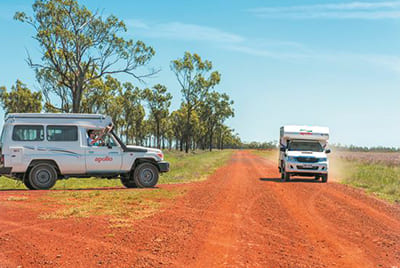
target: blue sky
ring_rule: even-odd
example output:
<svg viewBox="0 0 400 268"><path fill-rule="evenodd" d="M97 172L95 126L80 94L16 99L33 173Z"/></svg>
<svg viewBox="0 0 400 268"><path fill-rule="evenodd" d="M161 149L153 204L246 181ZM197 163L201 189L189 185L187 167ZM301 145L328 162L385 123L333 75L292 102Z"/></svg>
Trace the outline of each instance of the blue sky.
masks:
<svg viewBox="0 0 400 268"><path fill-rule="evenodd" d="M156 49L156 55L150 63L151 67L161 68L161 72L154 78L146 80L147 84L141 84L124 75L119 78L134 83L141 87L147 87L159 83L165 84L174 96L173 109L178 108L180 101L180 88L169 67L170 61L182 56L185 51L195 52L205 59L211 60L216 70L222 72L222 81L216 89L228 93L235 102L235 117L227 123L238 132L244 141L268 141L277 139L280 126L286 124L300 124L328 126L331 130L331 142L336 143L375 146L379 145L400 147L400 46L400 1L263 1L259 0L247 1L121 1L89 0L80 2L105 14L113 14L125 21L128 28L127 36L142 40ZM28 84L31 88L39 89L32 71L25 62L27 49L35 59L39 59L38 46L31 37L33 33L28 26L11 19L15 11L22 10L30 14L32 1L3 0L0 4L0 32L2 39L0 54L0 84L9 88L17 78Z"/></svg>

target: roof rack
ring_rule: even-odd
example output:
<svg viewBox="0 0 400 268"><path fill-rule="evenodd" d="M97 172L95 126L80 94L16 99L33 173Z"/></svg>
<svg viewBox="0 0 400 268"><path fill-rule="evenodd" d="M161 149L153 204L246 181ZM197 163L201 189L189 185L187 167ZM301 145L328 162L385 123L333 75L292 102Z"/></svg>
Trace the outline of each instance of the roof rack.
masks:
<svg viewBox="0 0 400 268"><path fill-rule="evenodd" d="M11 113L6 116L5 120L9 119L20 118L38 118L59 119L95 119L99 120L104 119L107 117L105 115L97 114L90 114L70 113Z"/></svg>

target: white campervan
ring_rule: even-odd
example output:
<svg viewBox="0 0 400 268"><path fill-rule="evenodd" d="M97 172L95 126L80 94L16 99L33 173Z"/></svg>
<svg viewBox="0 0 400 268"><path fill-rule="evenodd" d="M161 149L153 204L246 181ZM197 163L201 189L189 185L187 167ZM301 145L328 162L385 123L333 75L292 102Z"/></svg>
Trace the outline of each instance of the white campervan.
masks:
<svg viewBox="0 0 400 268"><path fill-rule="evenodd" d="M327 127L307 126L298 126L291 125L281 127L280 132L279 170L281 174L282 180L289 181L291 176L310 176L316 179L322 178L322 182L327 182L328 178L328 173L329 163L327 155L331 150L327 148L329 136L329 130Z"/></svg>
<svg viewBox="0 0 400 268"><path fill-rule="evenodd" d="M169 171L169 163L163 160L163 154L160 150L156 149L125 145L112 130L112 119L108 116L93 114L65 114L21 113L19 114L10 114L6 116L0 140L0 174L22 181L30 189L49 189L55 184L57 179L66 179L70 177L89 177L114 178L119 177L123 185L129 188L134 187L153 187L158 181L159 173Z"/></svg>

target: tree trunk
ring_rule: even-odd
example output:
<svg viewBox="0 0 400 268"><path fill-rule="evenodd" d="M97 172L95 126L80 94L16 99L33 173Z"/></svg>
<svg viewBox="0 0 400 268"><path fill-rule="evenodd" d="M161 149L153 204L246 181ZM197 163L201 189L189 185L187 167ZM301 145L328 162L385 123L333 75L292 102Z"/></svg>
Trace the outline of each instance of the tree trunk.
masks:
<svg viewBox="0 0 400 268"><path fill-rule="evenodd" d="M213 137L213 132L212 130L210 134L209 145L209 150L211 153L212 149L212 145Z"/></svg>
<svg viewBox="0 0 400 268"><path fill-rule="evenodd" d="M160 123L158 119L156 122L156 132L157 144L157 148L161 149L159 148L161 148L160 133Z"/></svg>

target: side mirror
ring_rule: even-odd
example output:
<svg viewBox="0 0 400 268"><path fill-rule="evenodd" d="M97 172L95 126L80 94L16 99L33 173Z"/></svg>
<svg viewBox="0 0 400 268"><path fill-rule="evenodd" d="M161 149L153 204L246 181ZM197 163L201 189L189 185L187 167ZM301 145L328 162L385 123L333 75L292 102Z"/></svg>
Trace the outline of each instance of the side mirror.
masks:
<svg viewBox="0 0 400 268"><path fill-rule="evenodd" d="M285 152L286 151L286 147L281 147L280 150L281 152Z"/></svg>
<svg viewBox="0 0 400 268"><path fill-rule="evenodd" d="M331 149L326 149L325 152L327 154L331 153Z"/></svg>
<svg viewBox="0 0 400 268"><path fill-rule="evenodd" d="M106 145L108 149L112 149L112 147L110 143L107 143Z"/></svg>

